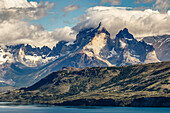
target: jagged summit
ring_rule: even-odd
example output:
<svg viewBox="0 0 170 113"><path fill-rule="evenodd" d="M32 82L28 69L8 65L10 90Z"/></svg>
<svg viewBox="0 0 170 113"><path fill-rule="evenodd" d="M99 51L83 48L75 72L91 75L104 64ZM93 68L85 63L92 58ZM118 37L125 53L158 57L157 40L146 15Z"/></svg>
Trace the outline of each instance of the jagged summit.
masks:
<svg viewBox="0 0 170 113"><path fill-rule="evenodd" d="M106 37L110 37L110 33L105 29L107 28L102 27L102 23L100 22L98 26L95 28L90 28L80 31L78 35L76 37L76 41L75 42L78 46L83 47L84 46L93 40L96 35L100 35L101 33L105 33L104 34L108 36Z"/></svg>
<svg viewBox="0 0 170 113"><path fill-rule="evenodd" d="M96 29L100 29L100 28L102 25L101 21Z"/></svg>
<svg viewBox="0 0 170 113"><path fill-rule="evenodd" d="M125 33L127 33L128 35L129 32L127 28L124 28L122 32Z"/></svg>
<svg viewBox="0 0 170 113"><path fill-rule="evenodd" d="M120 30L120 32L115 36L121 38L134 39L133 35L129 33L128 29L126 28L122 29L124 30Z"/></svg>
<svg viewBox="0 0 170 113"><path fill-rule="evenodd" d="M107 35L111 35L110 34L107 30L102 24L101 21L96 29L96 32L99 33L106 33Z"/></svg>

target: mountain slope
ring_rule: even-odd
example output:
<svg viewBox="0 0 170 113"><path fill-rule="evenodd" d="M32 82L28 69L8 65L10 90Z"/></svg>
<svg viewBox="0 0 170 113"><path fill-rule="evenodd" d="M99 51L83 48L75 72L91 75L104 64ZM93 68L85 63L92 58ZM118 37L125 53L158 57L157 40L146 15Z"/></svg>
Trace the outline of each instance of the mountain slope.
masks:
<svg viewBox="0 0 170 113"><path fill-rule="evenodd" d="M41 103L45 103L61 105L100 105L123 106L166 106L170 106L170 62L163 62L161 63L149 64L137 65L118 67L101 67L80 69L76 68L77 69L71 68L63 68L62 70L53 73L49 75L35 84L27 88L23 88L19 90L12 91L7 93L1 94L0 101L15 101L20 102ZM147 102L142 104L145 100Z"/></svg>
<svg viewBox="0 0 170 113"><path fill-rule="evenodd" d="M57 71L61 69L63 67L74 67L78 68L95 67L113 66L114 65L118 66L125 65L129 65L134 64L141 63L160 62L157 59L156 55L151 55L149 56L150 53L154 52L154 48L152 46L148 45L144 42L139 42L129 33L127 29L125 29L119 33L115 39L113 41L110 37L110 35L105 28L101 26L101 24L96 28L86 29L82 31L77 35L77 39L76 40L73 44L69 45L66 44L69 42L62 42L61 45L62 43L61 49L65 48L64 49L65 54L59 54L59 58L58 58L50 64L46 65L42 68L36 72L30 75L28 75L34 77L34 79L31 79L29 83L32 84L44 77L51 72ZM121 48L121 41L127 45L123 48Z"/></svg>
<svg viewBox="0 0 170 113"><path fill-rule="evenodd" d="M145 37L143 40L147 43L152 44L155 49L156 53L157 56L159 60L164 61L169 61L170 57L170 52L169 54L170 50L170 35L165 35L161 36L157 36L149 37Z"/></svg>
<svg viewBox="0 0 170 113"><path fill-rule="evenodd" d="M145 41L138 41L134 38L132 34L131 35L126 27L118 33L114 39L111 39L110 33L106 30L104 26L100 23L98 27L94 28L85 29L81 31L77 34L75 42L62 41L58 42L53 48L48 48L47 46L41 47L43 48L33 46L28 44L10 45L12 46L1 47L0 56L0 72L1 70L0 79L2 79L0 83L14 86L17 87L23 87L31 85L35 83L46 76L52 72L60 70L63 67L74 67L78 68L95 67L118 66L130 65L135 64L149 63L160 62L161 60L157 57L158 53L152 45L145 43Z"/></svg>

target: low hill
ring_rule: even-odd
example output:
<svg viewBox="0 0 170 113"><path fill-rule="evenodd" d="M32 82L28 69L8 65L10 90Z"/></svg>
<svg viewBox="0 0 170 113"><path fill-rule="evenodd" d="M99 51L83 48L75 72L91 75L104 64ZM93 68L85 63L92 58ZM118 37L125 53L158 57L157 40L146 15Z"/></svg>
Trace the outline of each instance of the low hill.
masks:
<svg viewBox="0 0 170 113"><path fill-rule="evenodd" d="M82 105L117 106L153 106L170 107L170 61L166 62L148 64L144 64L128 66L118 67L98 67L81 69L75 68L77 69L66 67L61 70L57 72L54 72L49 75L35 84L29 87L25 88L21 88L20 90L16 90L6 93L2 93L0 96L0 101L7 101L27 103L42 103L60 105Z"/></svg>

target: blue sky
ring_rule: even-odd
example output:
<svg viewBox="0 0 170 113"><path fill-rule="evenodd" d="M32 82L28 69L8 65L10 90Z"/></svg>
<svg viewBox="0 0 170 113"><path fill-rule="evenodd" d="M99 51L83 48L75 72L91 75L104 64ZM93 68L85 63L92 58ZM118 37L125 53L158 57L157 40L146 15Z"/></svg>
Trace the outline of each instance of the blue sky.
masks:
<svg viewBox="0 0 170 113"><path fill-rule="evenodd" d="M154 2L149 3L145 3L139 2L141 3L135 3L136 0L122 0L121 4L119 5L112 5L110 2L106 3L102 3L101 5L101 0L48 0L51 3L55 3L55 6L49 12L48 16L46 16L39 20L31 21L31 23L40 24L45 28L45 30L53 31L56 28L61 28L65 26L68 26L73 27L76 23L80 22L78 21L78 17L86 13L86 10L91 7L98 6L107 6L124 7L131 7L135 8L148 7L152 7L154 3ZM80 7L77 10L73 11L72 11L67 14L63 11L63 8L68 6L71 5L75 5ZM47 0L27 0L30 1L34 1L38 2L43 1L41 2L46 2Z"/></svg>

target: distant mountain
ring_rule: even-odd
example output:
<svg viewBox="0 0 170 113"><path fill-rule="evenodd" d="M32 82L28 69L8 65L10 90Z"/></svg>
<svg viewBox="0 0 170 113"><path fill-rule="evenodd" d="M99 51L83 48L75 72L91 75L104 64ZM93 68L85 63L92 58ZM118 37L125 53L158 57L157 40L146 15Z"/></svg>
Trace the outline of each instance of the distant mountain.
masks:
<svg viewBox="0 0 170 113"><path fill-rule="evenodd" d="M147 43L153 45L154 49L155 47L156 54L159 60L164 61L169 61L170 59L170 35L164 35L162 36L157 36L149 37L145 37L143 40Z"/></svg>
<svg viewBox="0 0 170 113"><path fill-rule="evenodd" d="M152 45L146 41L138 41L134 38L132 34L131 35L126 27L118 33L114 39L110 39L110 34L102 24L100 23L98 27L94 28L83 29L78 33L74 42L62 41L59 42L52 48L45 46L41 48L39 47L33 46L30 44L25 44L0 46L0 70L1 74L0 75L0 86L10 86L19 87L28 86L38 81L43 78L50 73L62 69L62 67L74 67L78 68L95 67L118 66L147 63L152 63L157 62L164 61L166 56L166 62L169 59L165 54L165 58L160 51L166 51L166 54L170 54L169 53L169 49L165 43L164 50L158 50L154 44ZM166 37L162 36L165 40L166 40Z"/></svg>
<svg viewBox="0 0 170 113"><path fill-rule="evenodd" d="M78 68L66 67L61 70L57 72L54 72L49 75L30 87L24 88L6 93L0 94L0 101L8 101L26 103L37 103L63 105L81 105L104 106L137 106L144 107L142 106L163 107L170 107L170 62L163 62L161 63L143 64L137 65L118 67L97 67L81 69Z"/></svg>

